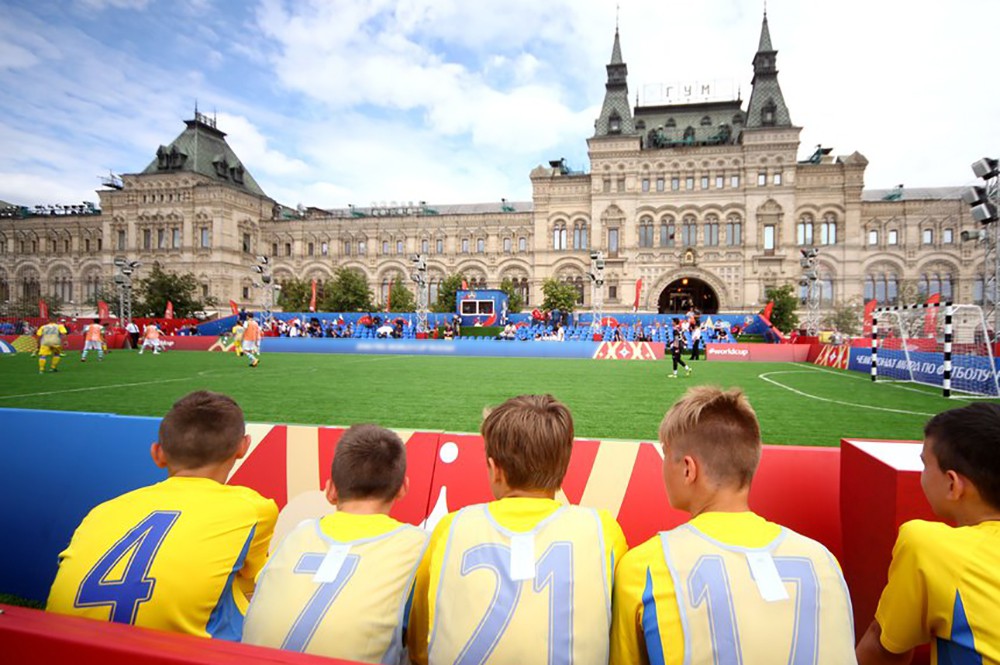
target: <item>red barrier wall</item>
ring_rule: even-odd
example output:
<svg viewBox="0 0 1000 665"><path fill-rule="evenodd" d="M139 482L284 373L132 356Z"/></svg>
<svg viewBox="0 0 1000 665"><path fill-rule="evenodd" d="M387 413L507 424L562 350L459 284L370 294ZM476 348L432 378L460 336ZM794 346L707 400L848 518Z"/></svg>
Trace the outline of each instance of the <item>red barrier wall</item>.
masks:
<svg viewBox="0 0 1000 665"><path fill-rule="evenodd" d="M72 334L65 337L67 342L63 349L67 350L82 350L84 345L85 338L84 335L78 335ZM115 349L121 349L128 334L122 333L120 334L109 334L105 336L108 348ZM1 340L11 343L23 335L0 335Z"/></svg>

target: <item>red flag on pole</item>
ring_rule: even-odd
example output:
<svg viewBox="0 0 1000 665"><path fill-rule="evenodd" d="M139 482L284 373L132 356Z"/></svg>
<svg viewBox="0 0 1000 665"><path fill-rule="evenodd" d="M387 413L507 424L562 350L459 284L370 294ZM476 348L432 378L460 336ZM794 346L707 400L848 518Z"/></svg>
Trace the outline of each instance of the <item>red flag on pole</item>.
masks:
<svg viewBox="0 0 1000 665"><path fill-rule="evenodd" d="M927 307L925 311L924 328L924 332L925 336L932 336L935 334L937 318L939 307ZM926 301L926 305L940 304L941 300L939 293L934 293Z"/></svg>
<svg viewBox="0 0 1000 665"><path fill-rule="evenodd" d="M309 308L310 312L316 312L317 288L317 280L313 277L311 284L311 298Z"/></svg>
<svg viewBox="0 0 1000 665"><path fill-rule="evenodd" d="M110 318L109 308L108 304L104 301L98 301L97 305L98 313L98 317L102 319L106 319Z"/></svg>
<svg viewBox="0 0 1000 665"><path fill-rule="evenodd" d="M166 305L164 316L165 319L174 319L174 309L172 303L172 301L168 301Z"/></svg>
<svg viewBox="0 0 1000 665"><path fill-rule="evenodd" d="M49 319L49 311L48 307L46 303L43 299L39 299L39 316L44 319Z"/></svg>
<svg viewBox="0 0 1000 665"><path fill-rule="evenodd" d="M761 316L769 322L774 306L773 300L769 301L765 307Z"/></svg>
<svg viewBox="0 0 1000 665"><path fill-rule="evenodd" d="M635 290L635 296L633 308L633 313L637 312L639 305L640 301L640 297L643 279L639 278L636 283Z"/></svg>
<svg viewBox="0 0 1000 665"><path fill-rule="evenodd" d="M235 315L234 316L239 314L239 307L237 303L233 300L230 300L229 302L231 309L232 315Z"/></svg>
<svg viewBox="0 0 1000 665"><path fill-rule="evenodd" d="M863 335L866 337L870 337L871 333L873 313L875 308L877 307L877 301L873 299L866 303L864 310L863 327Z"/></svg>
<svg viewBox="0 0 1000 665"><path fill-rule="evenodd" d="M390 282L386 298L386 302L385 311L390 313L391 301L391 293L394 281L394 277Z"/></svg>

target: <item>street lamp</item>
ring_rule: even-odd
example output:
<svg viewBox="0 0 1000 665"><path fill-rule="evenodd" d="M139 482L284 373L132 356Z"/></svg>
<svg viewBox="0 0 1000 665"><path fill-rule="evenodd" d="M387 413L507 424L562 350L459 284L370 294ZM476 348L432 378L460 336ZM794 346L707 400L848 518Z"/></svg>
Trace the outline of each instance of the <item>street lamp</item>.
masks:
<svg viewBox="0 0 1000 665"><path fill-rule="evenodd" d="M591 261L590 270L588 274L592 284L592 317L591 326L595 331L600 328L603 320L604 286L605 276L604 274L606 262L604 253L600 251L592 251L590 254Z"/></svg>
<svg viewBox="0 0 1000 665"><path fill-rule="evenodd" d="M416 327L416 332L421 333L427 333L429 330L428 320L429 302L429 284L427 280L427 257L422 254L417 254L411 257L411 262L414 264L415 272L411 274L411 278L417 285L417 303L416 312L417 316Z"/></svg>
<svg viewBox="0 0 1000 665"><path fill-rule="evenodd" d="M808 335L813 336L818 335L819 322L820 286L818 282L817 257L819 253L818 248L801 248L800 265L803 271L798 284L806 290L802 301L807 307L807 312L805 325Z"/></svg>
<svg viewBox="0 0 1000 665"><path fill-rule="evenodd" d="M1000 160L986 157L976 161L971 166L973 173L984 182L984 186L973 186L962 192L962 200L969 205L972 218L983 225L983 229L975 235L969 234L971 239L982 240L985 249L983 272L983 301L987 319L991 318L988 313L992 309L993 330L995 336L1000 330L1000 314L998 286L1000 282L1000 264L997 253L1000 246L1000 212ZM967 232L962 232L962 238L966 240ZM987 240L992 234L992 243ZM987 228L992 225L992 233Z"/></svg>

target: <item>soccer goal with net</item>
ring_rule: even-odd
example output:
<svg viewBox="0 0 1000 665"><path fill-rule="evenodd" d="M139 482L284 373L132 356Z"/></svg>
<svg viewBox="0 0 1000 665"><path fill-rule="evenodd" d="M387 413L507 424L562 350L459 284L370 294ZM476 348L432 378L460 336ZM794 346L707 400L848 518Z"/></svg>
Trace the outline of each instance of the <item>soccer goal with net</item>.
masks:
<svg viewBox="0 0 1000 665"><path fill-rule="evenodd" d="M878 308L873 311L871 332L871 381L896 381L917 383L941 388L944 396L949 397L953 391L967 394L1000 397L1000 384L993 355L993 348L981 307L974 305L943 303L929 303L916 305Z"/></svg>

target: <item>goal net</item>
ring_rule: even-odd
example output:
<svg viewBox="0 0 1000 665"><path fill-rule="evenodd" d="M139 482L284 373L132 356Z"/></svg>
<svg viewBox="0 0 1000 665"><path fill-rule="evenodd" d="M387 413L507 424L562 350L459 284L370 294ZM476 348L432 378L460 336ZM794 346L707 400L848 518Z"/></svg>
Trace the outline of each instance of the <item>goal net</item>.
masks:
<svg viewBox="0 0 1000 665"><path fill-rule="evenodd" d="M946 397L953 391L977 395L1000 397L1000 386L993 351L982 310L978 305L927 304L876 309L873 315L871 355L871 376L873 381L904 381L940 387Z"/></svg>

